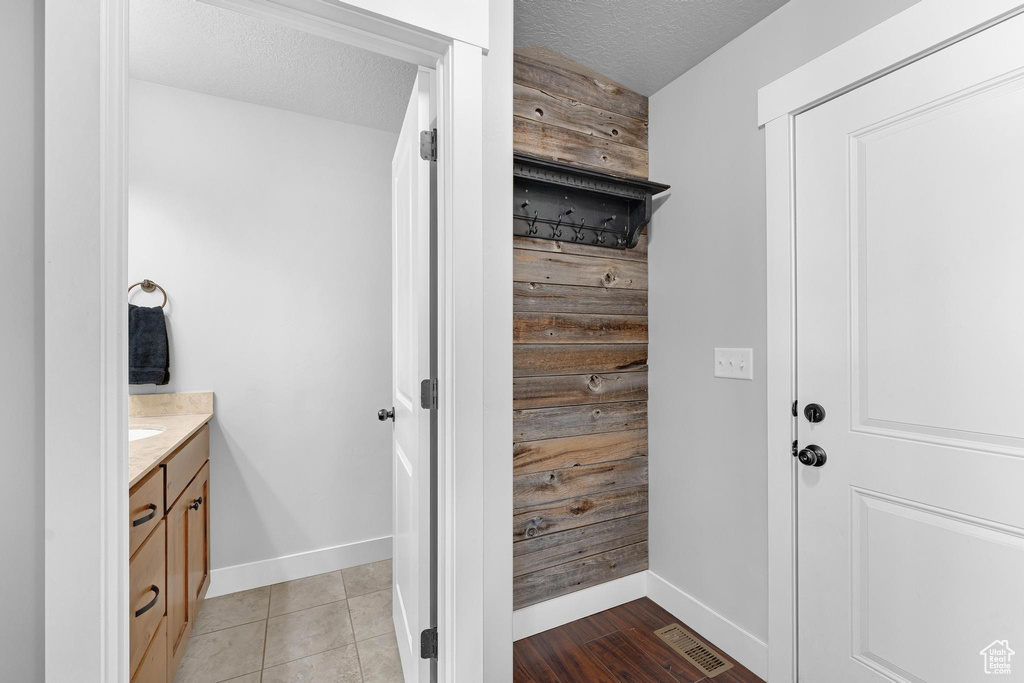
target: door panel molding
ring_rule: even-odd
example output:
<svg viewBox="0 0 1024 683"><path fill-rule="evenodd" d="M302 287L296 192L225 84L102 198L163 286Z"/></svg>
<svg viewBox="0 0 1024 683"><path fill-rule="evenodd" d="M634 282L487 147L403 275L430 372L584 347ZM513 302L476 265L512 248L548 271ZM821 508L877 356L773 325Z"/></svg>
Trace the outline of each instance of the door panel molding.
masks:
<svg viewBox="0 0 1024 683"><path fill-rule="evenodd" d="M872 162L871 146L898 143L900 134L921 136L928 133L929 126L935 126L936 147L946 142L951 120L973 114L979 117L978 125L992 125L986 105L1007 105L1006 97L1013 95L1020 101L1024 81L1024 69L1016 69L884 120L849 134L849 177L848 228L850 235L850 346L852 430L857 432L1015 456L1024 456L1024 432L1014 434L983 426L976 415L971 419L969 406L948 405L946 412L955 414L961 425L941 424L943 419L950 421L951 415L925 420L897 419L897 414L875 405L873 411L869 405L871 365L868 350L878 345L869 341L870 322L868 257L872 242L869 232L879 234L883 240L890 239L897 226L869 226L867 196L870 192L868 177L869 166L886 167L888 176L910 175L914 170L891 167L888 159ZM938 159L913 163L922 164L935 163L954 168L962 161L941 153ZM892 367L874 371L889 377L899 371ZM986 376L986 368L972 367L974 376ZM985 264L994 263L999 256L989 253ZM1004 242L998 251L1017 251ZM986 160L979 158L974 163L984 168ZM945 284L948 289L956 290L955 282ZM978 393L989 395L995 393L980 389ZM873 249L884 253L885 247L877 246ZM1016 127L1016 116L1011 122L1003 121ZM967 241L977 242L977 236L973 235ZM891 353L890 358L903 354ZM973 146L972 153L981 148Z"/></svg>
<svg viewBox="0 0 1024 683"><path fill-rule="evenodd" d="M915 526L922 532L914 535L923 542L928 535L945 537L940 555L953 555L948 548L958 541L965 546L987 546L988 555L1009 560L1013 557L1024 558L1024 529L995 522L965 513L853 485L850 489L852 566L850 591L852 620L852 658L889 679L923 683L936 679L936 671L922 672L920 677L907 669L915 664L903 661L903 667L896 660L906 653L889 645L890 652L882 654L872 644L886 641L886 636L872 637L872 624L882 630L905 631L905 621L891 613L873 614L884 609L897 610L892 594L901 592L901 586L894 582L880 582L873 592L871 577L877 577L878 569L869 566L873 560L877 565L879 553L872 550L872 533L883 535L894 525ZM935 606L936 613L949 612L952 603L967 602L982 606L991 601L1002 599L1001 581L995 576L988 586L979 585L964 588L964 593L971 592L973 600L963 601L964 595L951 596L949 602L944 603L944 592L924 593L934 586L926 582L915 582L913 588L925 594L921 601ZM906 554L916 556L918 564L931 564L925 547L906 548ZM962 642L935 643L939 649L962 647ZM988 563L1003 567L1003 572L1018 575L1008 569L1012 561ZM968 677L975 670L973 657L967 657ZM973 648L966 652L973 656Z"/></svg>

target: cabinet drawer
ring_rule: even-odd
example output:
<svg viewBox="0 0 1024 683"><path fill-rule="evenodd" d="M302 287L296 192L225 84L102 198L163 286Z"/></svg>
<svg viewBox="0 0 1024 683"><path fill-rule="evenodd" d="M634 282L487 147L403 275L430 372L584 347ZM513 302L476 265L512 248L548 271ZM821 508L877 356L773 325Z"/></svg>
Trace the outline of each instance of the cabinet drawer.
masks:
<svg viewBox="0 0 1024 683"><path fill-rule="evenodd" d="M162 468L158 467L141 482L134 487L129 498L129 556L133 555L142 543L157 526L164 514L164 474Z"/></svg>
<svg viewBox="0 0 1024 683"><path fill-rule="evenodd" d="M165 615L165 560L166 526L162 518L156 528L130 560L129 621L130 669L133 673L137 670Z"/></svg>
<svg viewBox="0 0 1024 683"><path fill-rule="evenodd" d="M163 466L165 473L165 506L168 511L177 499L209 458L209 426L205 425L186 442Z"/></svg>
<svg viewBox="0 0 1024 683"><path fill-rule="evenodd" d="M167 652L166 629L166 616L160 622L155 636L150 644L136 673L131 679L132 683L167 683Z"/></svg>

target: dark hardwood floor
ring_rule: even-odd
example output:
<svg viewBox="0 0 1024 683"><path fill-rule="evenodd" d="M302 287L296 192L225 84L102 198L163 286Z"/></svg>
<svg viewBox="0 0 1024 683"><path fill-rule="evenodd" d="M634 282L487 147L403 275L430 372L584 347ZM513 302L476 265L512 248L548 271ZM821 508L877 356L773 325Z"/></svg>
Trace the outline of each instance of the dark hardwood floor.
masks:
<svg viewBox="0 0 1024 683"><path fill-rule="evenodd" d="M676 683L765 683L761 679L731 658L698 633L694 632L735 666L710 680L653 632L672 623L685 624L648 598L642 598L521 640L514 643L514 683L614 683L653 682Z"/></svg>

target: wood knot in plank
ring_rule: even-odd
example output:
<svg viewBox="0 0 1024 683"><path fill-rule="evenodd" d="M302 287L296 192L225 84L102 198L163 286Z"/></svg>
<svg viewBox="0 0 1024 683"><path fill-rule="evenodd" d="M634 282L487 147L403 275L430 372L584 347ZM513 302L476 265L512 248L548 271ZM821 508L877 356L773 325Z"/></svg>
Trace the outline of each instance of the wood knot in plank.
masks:
<svg viewBox="0 0 1024 683"><path fill-rule="evenodd" d="M569 513L573 515L580 515L585 513L594 507L594 503L588 499L582 499L584 500L577 501L571 504L568 508Z"/></svg>

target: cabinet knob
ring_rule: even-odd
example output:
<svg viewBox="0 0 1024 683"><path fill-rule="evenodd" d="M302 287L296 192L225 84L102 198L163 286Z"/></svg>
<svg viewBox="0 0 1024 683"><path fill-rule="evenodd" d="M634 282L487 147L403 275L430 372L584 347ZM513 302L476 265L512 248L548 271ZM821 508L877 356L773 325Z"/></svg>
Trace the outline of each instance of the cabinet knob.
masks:
<svg viewBox="0 0 1024 683"><path fill-rule="evenodd" d="M193 510L198 510L199 506L205 501L202 496L195 499L188 507Z"/></svg>

